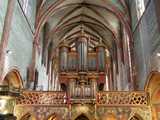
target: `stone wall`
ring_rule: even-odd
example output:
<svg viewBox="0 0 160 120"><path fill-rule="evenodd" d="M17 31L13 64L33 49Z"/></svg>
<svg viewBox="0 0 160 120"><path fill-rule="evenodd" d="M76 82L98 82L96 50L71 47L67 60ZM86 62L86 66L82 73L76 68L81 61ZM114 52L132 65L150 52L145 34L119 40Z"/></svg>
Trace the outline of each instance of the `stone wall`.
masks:
<svg viewBox="0 0 160 120"><path fill-rule="evenodd" d="M16 1L15 8L14 8L12 21L11 26L10 34L9 36L9 40L7 48L7 51L11 51L8 53L6 53L5 64L5 71L8 71L14 67L15 67L19 70L23 80L27 79L26 78L27 68L31 61L32 53L32 47L33 37L33 33L32 33L28 23L27 24L27 20L24 15L20 6L20 5L17 0Z"/></svg>
<svg viewBox="0 0 160 120"><path fill-rule="evenodd" d="M19 71L23 81L24 85L26 85L27 75L27 69L29 66L31 62L32 58L32 50L34 37L35 27L36 9L37 5L36 0L28 0L27 9L27 11L24 11L24 5L22 0L15 0L15 4L13 14L10 32L9 35L9 39L8 44L6 49L5 62L4 68L5 74L11 70L12 69L16 69ZM38 80L39 78L38 86L42 86L43 90L48 90L48 83L47 79L46 68L41 63L42 56L37 53L36 66L37 71L38 69L39 75ZM7 9L7 6L8 0L2 0L0 4L0 38L1 38L3 30L3 26ZM42 35L42 39L41 42L43 40L43 36Z"/></svg>
<svg viewBox="0 0 160 120"><path fill-rule="evenodd" d="M0 4L0 42L1 40L1 39L3 28L5 16L7 10L7 6L8 2L7 0L2 0Z"/></svg>
<svg viewBox="0 0 160 120"><path fill-rule="evenodd" d="M159 47L160 38L160 34L158 30L157 16L156 15L154 0L144 0L145 11L144 12L140 18L139 21L137 17L136 5L135 0L130 0L129 2L131 14L133 36L134 40L134 48L136 64L137 72L137 80L139 84L139 89L144 89L145 84L149 73L153 70L152 64L154 63L152 59L156 54L155 53L160 46ZM143 1L141 0L140 0L138 1Z"/></svg>

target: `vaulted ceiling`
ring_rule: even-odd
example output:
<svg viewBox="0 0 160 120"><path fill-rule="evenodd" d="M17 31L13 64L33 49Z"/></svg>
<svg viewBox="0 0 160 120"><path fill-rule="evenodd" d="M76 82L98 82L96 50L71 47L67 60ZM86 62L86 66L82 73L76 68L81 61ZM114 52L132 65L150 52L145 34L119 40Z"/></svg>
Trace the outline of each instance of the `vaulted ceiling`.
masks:
<svg viewBox="0 0 160 120"><path fill-rule="evenodd" d="M90 38L95 43L102 39L104 44L108 47L109 51L113 50L113 46L118 48L120 41L122 41L122 28L125 28L129 36L130 30L130 22L128 10L125 0L43 0L43 1L39 10L36 34L40 33L40 30L46 23L48 26L46 37L46 47L51 43L53 43L53 48L55 48L65 39L70 43L75 40L80 35L81 31L81 27L83 26L84 31Z"/></svg>

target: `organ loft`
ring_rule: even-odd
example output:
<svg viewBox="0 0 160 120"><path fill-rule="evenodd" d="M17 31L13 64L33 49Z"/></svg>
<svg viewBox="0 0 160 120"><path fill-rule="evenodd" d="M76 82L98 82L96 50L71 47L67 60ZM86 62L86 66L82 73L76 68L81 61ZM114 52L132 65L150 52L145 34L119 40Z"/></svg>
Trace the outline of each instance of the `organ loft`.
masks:
<svg viewBox="0 0 160 120"><path fill-rule="evenodd" d="M103 43L102 45L102 40L97 39L93 39L88 35L84 32L83 27L81 27L81 31L80 36L75 36L74 40L69 41L69 44L66 39L60 44L59 49L59 78L61 86L61 87L65 92L66 90L71 98L72 99L76 99L76 98L81 100L86 99L95 99L96 95L97 87L99 90L103 90L106 80L107 70L106 66L107 54L107 50Z"/></svg>
<svg viewBox="0 0 160 120"><path fill-rule="evenodd" d="M0 0L0 120L160 120L160 16L160 0Z"/></svg>

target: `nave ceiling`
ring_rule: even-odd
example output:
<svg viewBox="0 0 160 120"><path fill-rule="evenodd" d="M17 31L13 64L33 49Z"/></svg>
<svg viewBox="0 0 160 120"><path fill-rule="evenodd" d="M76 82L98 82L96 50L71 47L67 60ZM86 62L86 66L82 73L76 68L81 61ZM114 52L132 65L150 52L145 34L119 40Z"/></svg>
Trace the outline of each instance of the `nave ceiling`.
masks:
<svg viewBox="0 0 160 120"><path fill-rule="evenodd" d="M64 39L70 44L74 42L81 33L81 29L83 26L84 33L88 35L90 39L93 43L95 45L102 39L103 42L106 46L110 52L116 51L116 47L121 49L119 44L122 42L122 28L126 28L126 26L129 26L129 15L126 2L123 0L44 0L41 5L39 12L37 26L42 26L47 24L46 46L47 49L49 45L49 44L53 42L53 47L52 45L53 51ZM129 31L129 28L128 30L125 31Z"/></svg>

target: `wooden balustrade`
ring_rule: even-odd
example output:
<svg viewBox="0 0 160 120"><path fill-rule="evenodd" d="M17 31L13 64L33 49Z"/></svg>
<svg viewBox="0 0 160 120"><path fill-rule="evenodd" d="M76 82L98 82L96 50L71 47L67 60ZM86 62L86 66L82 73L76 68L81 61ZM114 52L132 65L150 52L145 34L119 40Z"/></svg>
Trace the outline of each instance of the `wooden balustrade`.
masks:
<svg viewBox="0 0 160 120"><path fill-rule="evenodd" d="M148 94L146 92L140 91L127 92L123 91L122 92L116 91L118 92L98 92L97 95L97 105L102 106L147 106L149 101L148 101L149 99Z"/></svg>
<svg viewBox="0 0 160 120"><path fill-rule="evenodd" d="M85 99L88 103L89 101L93 103L93 100L97 100L94 102L99 106L110 106L114 107L119 106L147 106L149 103L149 97L147 93L142 91L125 92L125 91L107 92L97 92L97 96L93 98L93 95L92 98L88 97L80 98L82 97L72 98L66 96L68 95L64 92L46 92L36 91L38 92L32 91L23 91L20 97L17 97L17 105L38 105L57 106L65 106L70 103L66 101L72 101L72 103L77 102L81 103L83 101L85 104Z"/></svg>
<svg viewBox="0 0 160 120"><path fill-rule="evenodd" d="M60 91L54 92L46 92L42 91L44 92L40 91L25 91L23 92L22 92L20 97L18 97L16 103L19 105L42 105L57 106L63 106L67 105L67 96L65 92L58 92Z"/></svg>

